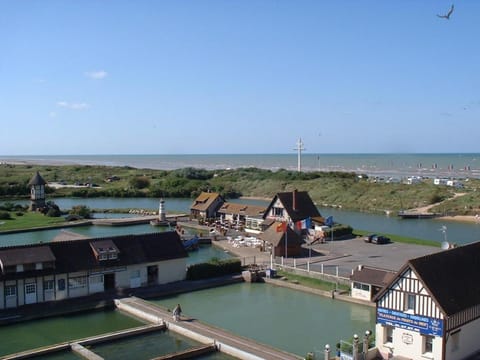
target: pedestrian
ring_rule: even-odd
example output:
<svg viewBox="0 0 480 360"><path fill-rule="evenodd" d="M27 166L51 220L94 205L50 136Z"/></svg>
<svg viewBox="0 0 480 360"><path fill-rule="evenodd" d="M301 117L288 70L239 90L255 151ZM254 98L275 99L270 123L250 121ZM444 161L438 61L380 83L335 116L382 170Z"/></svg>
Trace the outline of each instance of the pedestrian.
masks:
<svg viewBox="0 0 480 360"><path fill-rule="evenodd" d="M182 310L180 304L177 304L175 308L173 310L173 317L174 321L178 321L180 318Z"/></svg>

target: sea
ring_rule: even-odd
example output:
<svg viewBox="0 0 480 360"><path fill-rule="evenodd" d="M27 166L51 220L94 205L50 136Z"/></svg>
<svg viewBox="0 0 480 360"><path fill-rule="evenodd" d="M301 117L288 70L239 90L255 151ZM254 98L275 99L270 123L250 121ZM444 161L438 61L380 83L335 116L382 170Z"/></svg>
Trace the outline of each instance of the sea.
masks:
<svg viewBox="0 0 480 360"><path fill-rule="evenodd" d="M352 172L362 175L395 178L401 178L414 176L427 177L458 178L480 178L480 153L428 153L416 154L412 153L398 154L391 153L379 154L348 154L344 153L338 154L288 153L290 154L183 154L113 155L40 155L6 156L0 155L0 164L71 165L69 164L87 165L126 166L137 168L168 170L180 169L189 167L210 170L248 168L268 169L274 171L282 169L293 171L333 171Z"/></svg>

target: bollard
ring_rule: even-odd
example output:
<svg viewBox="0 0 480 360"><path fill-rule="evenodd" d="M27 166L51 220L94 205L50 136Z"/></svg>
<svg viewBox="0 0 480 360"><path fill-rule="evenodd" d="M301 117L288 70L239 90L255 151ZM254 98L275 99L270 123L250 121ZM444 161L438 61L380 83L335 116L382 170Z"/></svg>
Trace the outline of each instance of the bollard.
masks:
<svg viewBox="0 0 480 360"><path fill-rule="evenodd" d="M363 341L363 360L365 360L367 356L369 345L369 338L371 334L372 333L368 330L366 330L365 333Z"/></svg>
<svg viewBox="0 0 480 360"><path fill-rule="evenodd" d="M353 360L360 360L359 357L359 338L357 334L354 334L353 339Z"/></svg>
<svg viewBox="0 0 480 360"><path fill-rule="evenodd" d="M325 347L324 356L324 360L329 360L330 358L330 348L329 344L326 344Z"/></svg>

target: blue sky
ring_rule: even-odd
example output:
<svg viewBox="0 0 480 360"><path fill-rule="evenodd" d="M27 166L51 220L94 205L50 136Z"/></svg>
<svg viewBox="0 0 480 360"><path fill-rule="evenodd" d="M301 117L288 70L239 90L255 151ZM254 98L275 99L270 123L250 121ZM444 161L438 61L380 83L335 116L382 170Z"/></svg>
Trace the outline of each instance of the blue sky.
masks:
<svg viewBox="0 0 480 360"><path fill-rule="evenodd" d="M453 2L441 0L382 0L288 1L284 0L164 1L30 0L32 1L0 1L0 155L276 153L291 153L299 136L303 141L307 152L318 153L479 152L478 139L480 132L480 24L480 0L457 1L450 21L435 16L447 12Z"/></svg>

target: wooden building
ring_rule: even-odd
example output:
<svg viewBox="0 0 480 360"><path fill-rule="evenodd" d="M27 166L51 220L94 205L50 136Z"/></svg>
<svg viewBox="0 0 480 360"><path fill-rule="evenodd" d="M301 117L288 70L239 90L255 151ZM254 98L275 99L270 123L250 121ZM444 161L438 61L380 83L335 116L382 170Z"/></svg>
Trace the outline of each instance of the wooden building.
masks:
<svg viewBox="0 0 480 360"><path fill-rule="evenodd" d="M376 333L377 347L384 358L452 360L468 359L474 354L480 351L478 336L480 332L480 289L478 277L480 273L480 241L410 260L398 271L396 276L380 291L375 299L377 316Z"/></svg>
<svg viewBox="0 0 480 360"><path fill-rule="evenodd" d="M284 225L282 222L275 222L258 237L265 242L265 249L271 248L273 256L282 257L293 257L301 255L303 241L299 234L289 227Z"/></svg>
<svg viewBox="0 0 480 360"><path fill-rule="evenodd" d="M265 211L265 207L260 206L236 203L229 202L225 202L218 211L220 217L222 222L232 224L238 225L245 228L253 230L261 230L261 225L263 221L263 216Z"/></svg>
<svg viewBox="0 0 480 360"><path fill-rule="evenodd" d="M190 214L191 218L196 219L213 219L217 217L217 212L220 208L225 202L223 198L220 194L211 192L202 192L194 201L190 209Z"/></svg>
<svg viewBox="0 0 480 360"><path fill-rule="evenodd" d="M317 208L310 197L307 191L299 191L295 190L291 192L287 192L277 193L267 207L264 215L264 219L272 219L281 222L285 222L293 227L297 222L310 218L311 220L322 218Z"/></svg>
<svg viewBox="0 0 480 360"><path fill-rule="evenodd" d="M163 284L183 280L186 275L186 260L188 255L177 233L172 232L127 235L92 239L84 239L37 244L33 244L0 248L0 309L13 308L29 304L79 297L106 291Z"/></svg>

